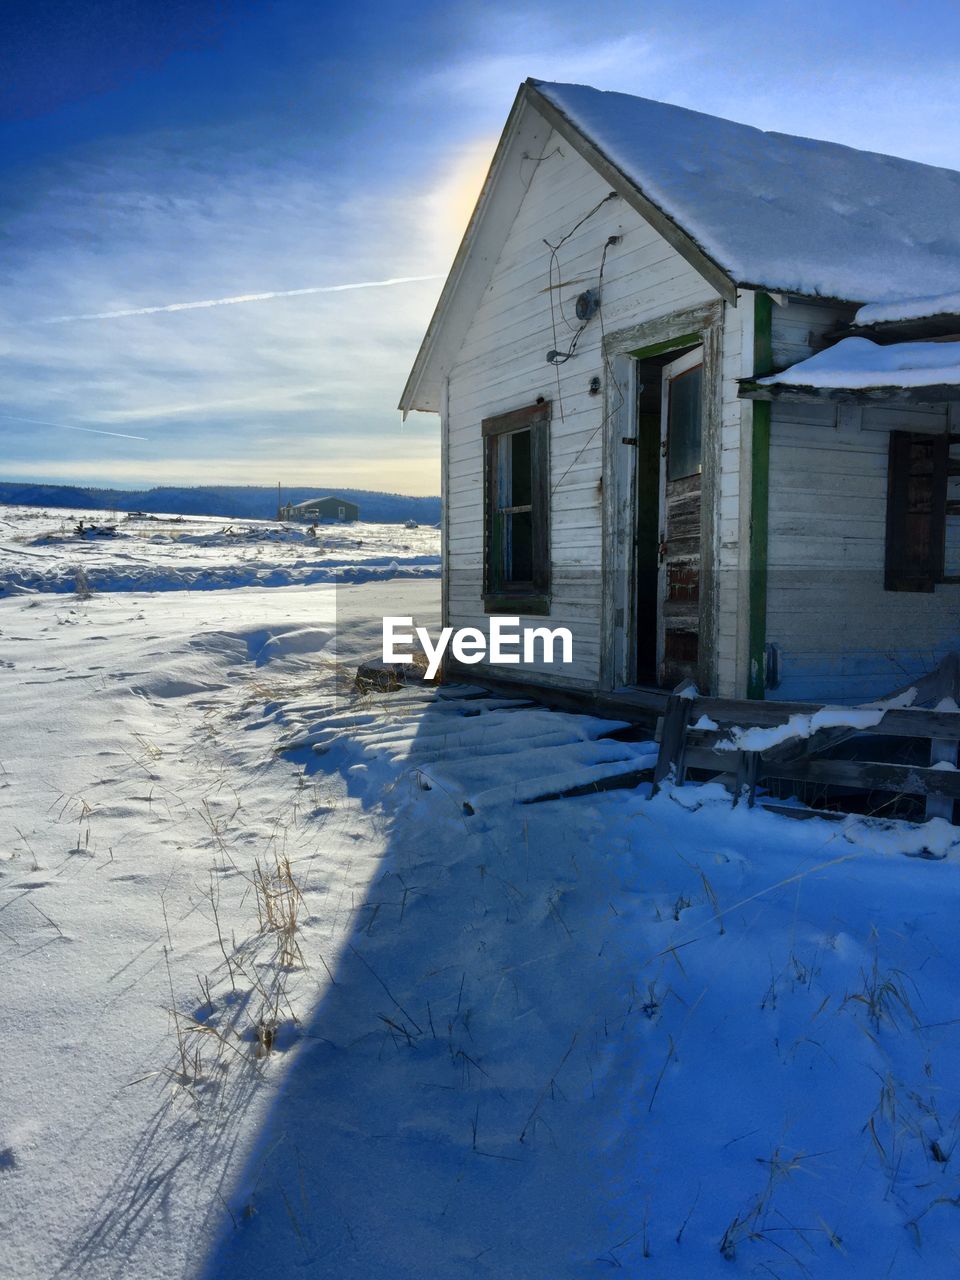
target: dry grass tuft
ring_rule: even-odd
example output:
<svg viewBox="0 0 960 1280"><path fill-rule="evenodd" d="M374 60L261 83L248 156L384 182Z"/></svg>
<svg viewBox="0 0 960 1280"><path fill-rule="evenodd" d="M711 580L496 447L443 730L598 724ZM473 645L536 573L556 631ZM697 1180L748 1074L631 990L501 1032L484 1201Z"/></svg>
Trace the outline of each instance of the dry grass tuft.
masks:
<svg viewBox="0 0 960 1280"><path fill-rule="evenodd" d="M789 1258L804 1275L811 1275L810 1271L784 1239L806 1252L811 1252L810 1236L826 1235L833 1247L840 1248L841 1242L834 1232L823 1223L815 1227L798 1226L789 1222L780 1212L773 1209L773 1202L777 1188L804 1166L803 1162L816 1157L799 1154L787 1158L778 1147L770 1157L759 1161L767 1167L767 1182L745 1211L735 1216L727 1227L719 1244L720 1253L729 1261L736 1259L738 1246L748 1241L761 1241L772 1244Z"/></svg>
<svg viewBox="0 0 960 1280"><path fill-rule="evenodd" d="M876 1034L880 1033L882 1023L887 1022L896 1030L900 1030L900 1019L905 1016L912 1025L916 1026L919 1021L907 993L907 983L911 981L905 973L897 969L880 972L878 957L875 953L870 971L861 971L862 990L845 995L841 1008L851 1002L864 1006Z"/></svg>
<svg viewBox="0 0 960 1280"><path fill-rule="evenodd" d="M284 968L303 967L305 963L297 935L303 898L300 887L294 875L289 857L285 854L276 853L272 865L257 860L252 880L255 891L261 933L272 932L277 936L277 959Z"/></svg>

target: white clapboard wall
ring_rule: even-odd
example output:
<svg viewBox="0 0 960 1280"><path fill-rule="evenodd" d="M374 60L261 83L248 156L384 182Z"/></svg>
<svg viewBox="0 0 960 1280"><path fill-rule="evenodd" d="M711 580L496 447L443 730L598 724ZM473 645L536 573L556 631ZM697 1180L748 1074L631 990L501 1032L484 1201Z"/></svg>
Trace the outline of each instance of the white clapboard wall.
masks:
<svg viewBox="0 0 960 1280"><path fill-rule="evenodd" d="M558 252L559 278L567 284L552 292L554 311L551 317L550 256L545 240L555 244L610 191L599 175L555 133L544 148L542 161L524 160L530 167L530 184L449 376L447 408L447 608L449 624L485 626L482 599L483 509L481 419L534 403L539 395L554 403L550 432L552 592L550 626L567 625L573 630L575 664L542 670L543 676L595 689L600 665L602 511L601 498L603 396L588 393L591 377L605 377L601 348L602 335L717 298L712 288L620 198L610 200L581 226ZM604 274L602 317L594 318L580 340L576 356L557 369L544 358L551 348L566 350L573 335L575 297L581 290L596 286L604 244L612 234L623 239L608 250ZM734 326L725 400L729 401L730 447L723 452L734 472L739 464L740 412L734 379L740 375L739 326ZM735 477L726 484L722 536L735 544L738 492Z"/></svg>
<svg viewBox="0 0 960 1280"><path fill-rule="evenodd" d="M782 684L767 694L770 698L856 701L876 697L928 670L960 642L960 586L941 584L930 594L884 591L884 567L889 431L945 430L948 412L947 405L887 407L773 403L771 425L767 640L780 647ZM774 364L779 369L812 354L841 317L836 311L790 299L785 306L773 307Z"/></svg>

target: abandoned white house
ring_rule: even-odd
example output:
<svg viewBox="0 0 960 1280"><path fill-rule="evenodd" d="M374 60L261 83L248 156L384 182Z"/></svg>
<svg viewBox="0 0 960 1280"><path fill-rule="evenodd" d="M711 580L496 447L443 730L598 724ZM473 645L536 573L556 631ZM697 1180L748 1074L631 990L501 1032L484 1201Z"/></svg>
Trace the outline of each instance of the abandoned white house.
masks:
<svg viewBox="0 0 960 1280"><path fill-rule="evenodd" d="M761 130L641 98L530 80L519 91L480 197L401 399L400 409L439 412L442 430L444 624L480 627L495 612L572 629L575 661L570 666L498 667L489 675L589 693L671 687L691 675L703 692L726 697L854 701L874 697L933 666L960 642L960 360L960 253L960 174L928 165Z"/></svg>
<svg viewBox="0 0 960 1280"><path fill-rule="evenodd" d="M289 521L318 522L354 522L359 520L359 508L357 504L335 495L329 495L310 499L296 504L288 503L281 507L279 518Z"/></svg>

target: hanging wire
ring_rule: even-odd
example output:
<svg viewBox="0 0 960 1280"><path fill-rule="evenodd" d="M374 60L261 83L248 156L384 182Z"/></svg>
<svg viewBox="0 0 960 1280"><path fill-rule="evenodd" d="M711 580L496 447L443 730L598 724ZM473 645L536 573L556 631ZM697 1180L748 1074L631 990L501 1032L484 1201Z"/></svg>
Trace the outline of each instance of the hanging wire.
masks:
<svg viewBox="0 0 960 1280"><path fill-rule="evenodd" d="M560 265L558 255L560 249L573 235L609 201L618 197L617 192L610 192L580 218L578 222L554 245L544 238L543 242L550 252L548 271L548 290L550 302L552 335L554 353L559 357L550 361L556 369L557 395L561 422L565 421L559 366L573 355L580 337L588 321L584 321L576 331L567 352L562 354L558 350L558 342L556 312L558 304L563 319L570 329L574 329L563 313L562 299L554 296L562 284ZM554 283L554 269L557 273L556 287Z"/></svg>
<svg viewBox="0 0 960 1280"><path fill-rule="evenodd" d="M523 166L525 162L529 162L533 164L533 169L527 182L528 186L540 165L555 155L559 155L563 158L565 154L558 144L552 151L539 157L533 156L528 152L524 152L520 159L520 172L521 180L523 180Z"/></svg>
<svg viewBox="0 0 960 1280"><path fill-rule="evenodd" d="M601 350L605 373L616 389L619 399L603 417L600 423L577 453L565 471L551 489L551 497L555 494L570 472L606 425L620 410L625 402L623 390L614 375L613 367L605 348L605 331L603 317L602 289L606 258L609 248L620 241L620 235L611 235L605 243L601 259L597 284L598 305L597 312L599 319L601 338ZM558 388L558 397L560 396L559 379L559 368L557 368ZM561 398L561 421L563 421L562 402Z"/></svg>

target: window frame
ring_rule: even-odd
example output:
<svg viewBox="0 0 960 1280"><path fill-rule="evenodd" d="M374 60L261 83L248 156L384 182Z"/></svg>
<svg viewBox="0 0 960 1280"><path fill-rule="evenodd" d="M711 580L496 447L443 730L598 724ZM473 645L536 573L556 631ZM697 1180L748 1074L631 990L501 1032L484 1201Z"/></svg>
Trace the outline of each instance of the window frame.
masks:
<svg viewBox="0 0 960 1280"><path fill-rule="evenodd" d="M481 424L484 504L483 552L483 599L485 613L529 614L545 615L550 613L550 559L549 426L552 415L551 401L540 402L484 419ZM532 535L532 579L515 585L505 581L493 547L499 518L505 509L498 506L496 457L502 439L523 430L530 431L531 483L530 504Z"/></svg>
<svg viewBox="0 0 960 1280"><path fill-rule="evenodd" d="M948 492L949 479L960 474L960 461L950 457L950 448L960 444L960 436L954 432L932 433L897 430L891 432L888 462L884 588L888 592L932 593L938 585L960 585L960 575L946 573L947 517L960 515L960 502L950 499ZM925 565L910 559L910 546L902 544L903 527L911 515L926 515L929 528L929 558ZM911 512L909 508L909 486L911 478L923 480L929 492L929 512ZM909 472L910 451L915 443L930 449L930 471Z"/></svg>

